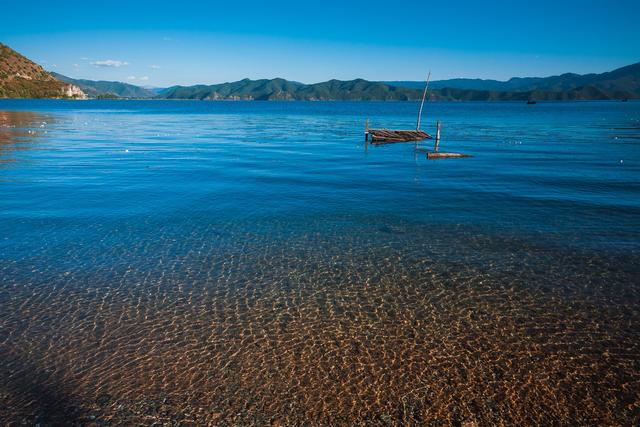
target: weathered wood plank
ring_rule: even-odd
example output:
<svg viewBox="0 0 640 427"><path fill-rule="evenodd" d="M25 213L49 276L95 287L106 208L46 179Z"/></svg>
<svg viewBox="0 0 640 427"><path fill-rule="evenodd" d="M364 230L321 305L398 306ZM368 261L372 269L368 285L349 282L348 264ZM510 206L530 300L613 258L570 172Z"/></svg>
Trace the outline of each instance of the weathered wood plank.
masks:
<svg viewBox="0 0 640 427"><path fill-rule="evenodd" d="M379 129L367 129L373 143L388 142L401 142L418 141L432 138L431 135L419 130L401 130Z"/></svg>

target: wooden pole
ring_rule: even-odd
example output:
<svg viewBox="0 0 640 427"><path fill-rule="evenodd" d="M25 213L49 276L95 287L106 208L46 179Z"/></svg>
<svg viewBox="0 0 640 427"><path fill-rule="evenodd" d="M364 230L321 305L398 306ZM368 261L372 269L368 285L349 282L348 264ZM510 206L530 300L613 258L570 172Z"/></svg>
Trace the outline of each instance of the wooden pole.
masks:
<svg viewBox="0 0 640 427"><path fill-rule="evenodd" d="M440 139L440 123L439 119L436 123L436 130L435 147L435 151L438 151Z"/></svg>
<svg viewBox="0 0 640 427"><path fill-rule="evenodd" d="M365 142L369 141L368 140L369 134L368 119L367 117L365 124Z"/></svg>
<svg viewBox="0 0 640 427"><path fill-rule="evenodd" d="M429 72L425 87L423 93L422 99L418 115L417 122L416 130L420 130L420 125L422 112L428 88L430 77L431 72L429 69Z"/></svg>

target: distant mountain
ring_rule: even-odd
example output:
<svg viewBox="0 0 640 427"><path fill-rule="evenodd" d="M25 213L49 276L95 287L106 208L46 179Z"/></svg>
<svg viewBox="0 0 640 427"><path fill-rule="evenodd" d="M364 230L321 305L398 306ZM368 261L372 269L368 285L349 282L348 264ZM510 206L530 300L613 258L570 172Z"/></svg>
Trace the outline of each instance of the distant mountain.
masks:
<svg viewBox="0 0 640 427"><path fill-rule="evenodd" d="M388 101L397 100L403 101L412 100L417 100L421 98L421 91L411 89L388 85L378 82L372 82L361 79L347 81L331 80L326 82L307 85L299 91L303 99L314 100L363 100L367 101L376 100Z"/></svg>
<svg viewBox="0 0 640 427"><path fill-rule="evenodd" d="M360 79L348 81L331 80L326 82L309 85L277 78L269 80L255 80L245 79L240 81L213 85L177 86L160 91L158 97L169 99L231 100L416 100L422 95L419 91L391 86L377 82L371 82Z"/></svg>
<svg viewBox="0 0 640 427"><path fill-rule="evenodd" d="M554 76L541 78L537 77L529 77L523 78L515 77L505 81L474 79L455 79L434 81L429 84L431 89L442 89L449 88L461 90L489 91L494 92L552 92L557 94L552 96L547 94L540 99L549 98L570 99L574 96L597 96L602 99L640 98L640 62L611 71L599 74L588 74L582 75L570 73ZM384 83L407 88L424 88L424 82L416 81L397 81Z"/></svg>
<svg viewBox="0 0 640 427"><path fill-rule="evenodd" d="M275 79L252 80L246 79L235 82L210 85L180 86L176 86L168 88L159 92L159 97L170 99L195 99L218 100L228 99L233 100L291 100L295 99L293 95L303 84L277 78Z"/></svg>
<svg viewBox="0 0 640 427"><path fill-rule="evenodd" d="M45 71L42 67L36 64L5 45L0 43L0 98L86 98L84 92L75 85L64 83Z"/></svg>
<svg viewBox="0 0 640 427"><path fill-rule="evenodd" d="M556 92L548 91L504 91L474 90L447 88L430 91L430 100L449 101L526 101L531 100L546 101L581 100L598 100L619 99L606 92L591 86L587 86L567 91Z"/></svg>
<svg viewBox="0 0 640 427"><path fill-rule="evenodd" d="M73 84L79 87L89 96L93 98L136 98L138 99L151 98L157 95L155 91L140 87L135 85L113 81L97 81L82 79L75 79L53 72L51 74L56 78L61 81Z"/></svg>
<svg viewBox="0 0 640 427"><path fill-rule="evenodd" d="M333 101L414 101L421 99L424 83L419 81L421 88L400 87L379 82L371 82L360 79L348 81L333 80L309 85L279 79L267 80L252 80L247 79L236 82L213 85L177 86L161 90L156 98L171 99L225 100L301 100L312 101L316 100ZM630 98L640 98L640 92L636 92L606 89L592 86L577 86L567 90L531 90L513 91L491 90L461 89L449 87L429 90L429 99L435 101L486 101L569 100L600 100Z"/></svg>
<svg viewBox="0 0 640 427"><path fill-rule="evenodd" d="M451 88L469 90L507 91L504 87L504 82L494 80L457 78L455 79L430 81L429 89L436 89ZM424 81L385 81L384 83L391 85L402 87L418 89L424 89L425 83Z"/></svg>

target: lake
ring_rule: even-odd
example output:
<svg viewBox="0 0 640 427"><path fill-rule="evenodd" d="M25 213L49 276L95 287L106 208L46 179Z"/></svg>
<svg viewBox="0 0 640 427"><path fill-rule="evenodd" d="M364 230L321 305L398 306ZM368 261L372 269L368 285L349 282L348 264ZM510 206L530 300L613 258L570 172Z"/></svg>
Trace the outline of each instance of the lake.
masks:
<svg viewBox="0 0 640 427"><path fill-rule="evenodd" d="M341 425L638 424L640 417L640 102L506 103L430 103L425 106L423 129L435 133L435 119L442 121L441 150L471 154L471 158L430 160L418 148L432 148L432 141L374 146L364 142L364 122L368 118L372 127L414 128L417 103L0 100L0 423L93 424Z"/></svg>

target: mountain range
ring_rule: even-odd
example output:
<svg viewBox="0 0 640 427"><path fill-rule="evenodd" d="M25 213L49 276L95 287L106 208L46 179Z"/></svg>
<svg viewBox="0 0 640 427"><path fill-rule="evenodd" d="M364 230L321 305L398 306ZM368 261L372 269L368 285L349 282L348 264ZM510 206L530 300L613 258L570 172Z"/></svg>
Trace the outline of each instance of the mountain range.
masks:
<svg viewBox="0 0 640 427"><path fill-rule="evenodd" d="M421 98L425 82L415 81L375 82L359 79L346 81L334 80L312 84L305 84L280 78L255 80L245 79L239 81L209 85L177 86L161 89L151 90L125 83L82 80L78 80L54 74L60 80L77 85L91 97L106 97L208 100L319 100L344 101L352 100L369 101L415 101ZM429 100L439 101L470 101L585 100L640 99L640 62L606 73L581 75L568 73L563 75L541 78L513 78L507 81L472 79L455 79L430 82Z"/></svg>
<svg viewBox="0 0 640 427"><path fill-rule="evenodd" d="M570 73L542 78L513 78L507 81L472 79L455 79L430 82L429 100L502 101L552 100L595 100L640 98L640 62L601 74L590 74L582 75ZM303 84L282 79L260 80L245 79L236 82L211 85L177 86L161 90L157 96L168 99L192 99L301 100L417 100L421 98L425 82L416 81L372 82L361 79L347 81L331 80L326 82L311 84Z"/></svg>
<svg viewBox="0 0 640 427"><path fill-rule="evenodd" d="M334 80L312 84L305 84L280 78L255 80L245 79L239 81L209 85L175 86L153 90L130 84L114 81L97 81L71 78L57 73L48 73L38 65L4 45L0 44L0 98L28 98L45 97L153 99L232 100L381 101L413 101L421 99L424 82L416 81L390 81L378 82L359 79L346 81ZM605 73L580 75L571 73L548 77L516 77L506 81L475 79L455 79L434 81L430 83L429 100L453 101L597 100L618 99L640 99L640 62Z"/></svg>
<svg viewBox="0 0 640 427"><path fill-rule="evenodd" d="M305 84L277 78L273 79L252 80L246 79L235 82L212 85L182 86L176 86L160 91L158 96L168 99L192 99L215 100L225 99L240 100L307 100L311 101L322 100L360 100L364 101L379 100L416 100L422 95L414 89L392 86L379 82L372 82L361 79L346 81L332 80L325 82L313 84Z"/></svg>

